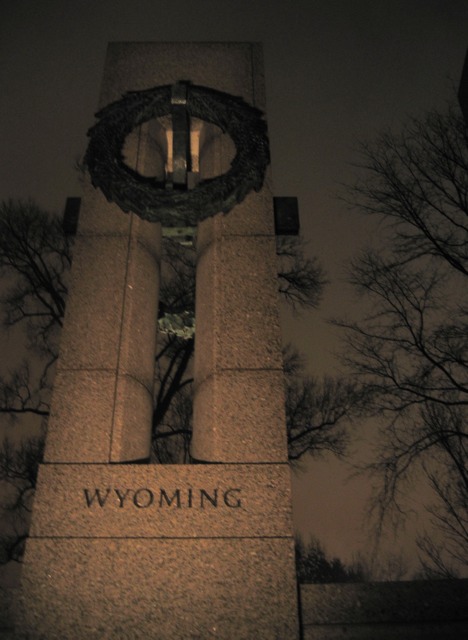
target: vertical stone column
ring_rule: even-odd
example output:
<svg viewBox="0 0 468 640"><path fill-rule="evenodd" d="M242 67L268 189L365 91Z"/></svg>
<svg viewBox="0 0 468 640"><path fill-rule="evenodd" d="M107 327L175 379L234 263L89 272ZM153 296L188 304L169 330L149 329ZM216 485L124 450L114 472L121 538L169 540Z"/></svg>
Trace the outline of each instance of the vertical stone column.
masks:
<svg viewBox="0 0 468 640"><path fill-rule="evenodd" d="M194 457L209 464L179 465L126 464L144 458L148 453L158 280L160 228L123 213L86 185L72 269L72 283L67 308L44 462L40 469L22 579L22 606L18 624L31 640L144 640L155 637L165 640L197 640L214 637L220 640L298 640L298 622L289 469L287 464L271 189L268 180L261 192L251 194L227 216L218 215L200 225L198 241ZM109 46L100 105L117 100L127 91L146 89L185 80L242 97L250 104L265 109L260 46L247 43L115 43ZM202 176L222 174L229 160L229 141L211 130L200 131L200 167ZM149 176L150 146L134 135L126 147L127 161Z"/></svg>
<svg viewBox="0 0 468 640"><path fill-rule="evenodd" d="M268 182L259 194L251 194L229 214L208 219L199 225L197 244L198 263L197 270L194 422L192 454L196 460L214 462L287 462L287 450L284 405L284 385L278 304L276 251L272 205L273 198Z"/></svg>
<svg viewBox="0 0 468 640"><path fill-rule="evenodd" d="M153 402L155 340L158 299L161 226L145 222L133 214L125 214L115 205L108 203L100 192L86 184L81 210L79 226L73 253L73 267L49 422L45 456L45 462L81 462L96 463L134 461L149 458ZM129 161L138 167L137 148L141 141L138 133L128 147Z"/></svg>

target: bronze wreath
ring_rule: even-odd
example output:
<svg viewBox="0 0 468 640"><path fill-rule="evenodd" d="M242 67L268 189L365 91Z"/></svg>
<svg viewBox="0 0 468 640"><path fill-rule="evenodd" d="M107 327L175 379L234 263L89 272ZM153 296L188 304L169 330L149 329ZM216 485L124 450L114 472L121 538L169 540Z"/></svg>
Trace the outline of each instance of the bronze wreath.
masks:
<svg viewBox="0 0 468 640"><path fill-rule="evenodd" d="M171 109L171 86L162 86L140 91L128 92L120 100L110 104L96 114L99 120L88 132L90 140L85 159L94 186L99 187L109 201L115 202L122 210L136 212L141 218L154 222L160 222L165 226L195 226L197 222L220 212L227 213L253 189L257 191L261 189L269 159L269 151L266 124L259 110L248 105L243 99L208 88L187 84L187 111L189 115L215 124L230 136L236 146L236 155L229 170L224 174L201 182L191 191L165 190L164 185L153 178L142 177L123 162L122 150L126 136L137 126L151 119L169 114Z"/></svg>

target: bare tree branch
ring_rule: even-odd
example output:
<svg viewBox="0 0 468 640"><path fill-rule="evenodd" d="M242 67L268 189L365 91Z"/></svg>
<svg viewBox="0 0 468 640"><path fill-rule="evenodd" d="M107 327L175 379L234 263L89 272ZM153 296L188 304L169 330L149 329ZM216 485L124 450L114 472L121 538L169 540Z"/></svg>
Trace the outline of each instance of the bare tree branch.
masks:
<svg viewBox="0 0 468 640"><path fill-rule="evenodd" d="M399 135L384 132L373 144L362 144L361 178L348 189L346 200L364 214L380 216L384 224L381 229L381 241L355 259L350 268L350 280L366 310L360 318L334 320L335 324L343 329L345 346L343 360L351 372L367 392L368 416L375 416L381 427L379 439L380 447L376 457L366 468L379 481L370 510L377 515L377 530L381 531L387 518L399 518L401 493L410 485L414 472L423 472L434 492L435 504L428 506L433 525L452 543L443 551L425 535L420 538L420 547L428 572L430 566L441 575L451 575L450 561L467 559L466 524L468 516L467 422L468 414L468 304L467 291L468 261L468 133L462 118L454 106L443 113L434 112L419 120L411 119Z"/></svg>
<svg viewBox="0 0 468 640"><path fill-rule="evenodd" d="M290 305L293 310L312 308L316 308L319 304L326 281L324 271L316 258L308 258L305 254L305 246L302 240L285 236L278 236L277 243L279 291L284 300Z"/></svg>

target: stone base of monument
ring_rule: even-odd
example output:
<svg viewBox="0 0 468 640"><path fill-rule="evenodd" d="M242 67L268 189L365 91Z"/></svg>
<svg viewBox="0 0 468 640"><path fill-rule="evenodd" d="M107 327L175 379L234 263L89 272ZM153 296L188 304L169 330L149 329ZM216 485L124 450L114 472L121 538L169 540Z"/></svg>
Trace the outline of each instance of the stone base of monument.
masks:
<svg viewBox="0 0 468 640"><path fill-rule="evenodd" d="M290 525L289 468L282 464L232 464L172 466L140 465L50 465L41 466L35 506L35 520L27 550L23 575L21 612L18 618L20 630L37 639L144 639L179 640L216 638L228 640L258 638L287 640L297 638L297 599L294 569L294 548Z"/></svg>

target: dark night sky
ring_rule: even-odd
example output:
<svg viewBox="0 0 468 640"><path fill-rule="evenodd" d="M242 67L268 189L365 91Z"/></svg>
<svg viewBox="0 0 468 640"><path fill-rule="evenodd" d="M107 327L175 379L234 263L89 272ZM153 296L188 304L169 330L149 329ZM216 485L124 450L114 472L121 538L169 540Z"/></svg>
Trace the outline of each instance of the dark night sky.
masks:
<svg viewBox="0 0 468 640"><path fill-rule="evenodd" d="M373 234L367 222L336 199L339 184L352 177L353 146L357 140L370 139L383 127L397 128L403 117L445 103L458 83L468 42L468 3L464 0L292 0L285 2L254 0L163 0L74 0L3 0L0 10L0 199L30 197L52 211L61 212L66 196L80 194L74 163L85 151L87 130L94 120L107 41L259 41L264 44L268 113L275 195L296 195L299 199L303 235L310 241L310 251L321 258L331 281L320 310L294 320L285 317L285 339L295 337L299 347L307 353L311 374L335 371L336 334L326 325L325 318L352 309L352 299L343 282L343 262ZM294 482L297 526L303 533L316 532L330 552L349 560L353 552L366 546L365 532L360 527L365 488L362 482L344 482L349 469L328 458L319 461L309 460ZM412 529L410 525L405 540L410 540ZM366 445L356 442L357 450Z"/></svg>

